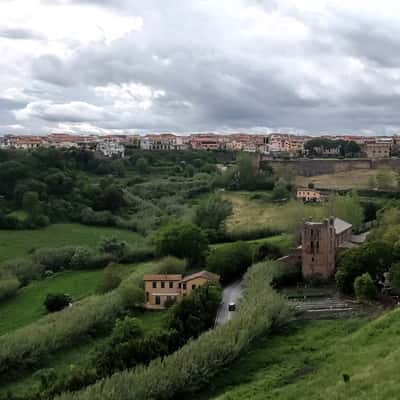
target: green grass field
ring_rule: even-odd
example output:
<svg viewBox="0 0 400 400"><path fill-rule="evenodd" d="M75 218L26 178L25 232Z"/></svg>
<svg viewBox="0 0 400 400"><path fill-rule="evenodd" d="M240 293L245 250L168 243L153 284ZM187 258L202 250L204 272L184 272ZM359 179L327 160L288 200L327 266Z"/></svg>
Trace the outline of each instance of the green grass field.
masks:
<svg viewBox="0 0 400 400"><path fill-rule="evenodd" d="M43 247L56 247L70 245L84 245L92 247L97 246L102 237L108 237L112 236L127 241L131 246L143 244L144 240L143 236L129 231L115 228L97 227L86 226L77 224L56 224L39 230L30 230L18 231L0 230L0 262L10 259L26 256L32 250Z"/></svg>
<svg viewBox="0 0 400 400"><path fill-rule="evenodd" d="M94 293L97 285L102 274L102 271L76 271L72 272L64 272L55 275L42 281L34 281L26 287L19 290L16 296L4 302L0 303L0 335L28 324L29 324L47 313L43 304L45 298L48 293L67 293L71 295L74 300Z"/></svg>
<svg viewBox="0 0 400 400"><path fill-rule="evenodd" d="M281 400L373 400L399 399L400 383L398 376L398 370L400 363L400 309L387 313L373 321L359 318L355 319L299 322L292 323L284 333L277 333L273 337L260 339L250 347L249 351L215 378L207 391L198 395L196 399L241 400L247 399L260 400L268 399ZM346 384L342 375L348 375L350 380Z"/></svg>

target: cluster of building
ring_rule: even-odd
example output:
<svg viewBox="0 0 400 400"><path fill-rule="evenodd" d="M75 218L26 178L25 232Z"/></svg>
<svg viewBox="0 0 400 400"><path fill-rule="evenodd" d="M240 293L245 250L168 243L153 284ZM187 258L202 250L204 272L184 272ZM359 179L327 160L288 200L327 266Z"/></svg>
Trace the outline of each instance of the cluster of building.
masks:
<svg viewBox="0 0 400 400"><path fill-rule="evenodd" d="M81 148L100 152L106 156L124 156L126 147L137 148L150 151L163 150L183 150L187 149L200 150L242 151L280 156L299 157L306 155L305 144L316 137L281 133L261 134L249 134L245 133L227 134L202 133L187 135L176 135L171 133L139 135L74 135L58 133L54 133L46 136L20 136L10 135L0 136L0 148L33 149L40 147L73 148ZM378 136L374 137L358 136L320 136L321 139L353 141L360 145L364 156L371 158L386 158L400 151L400 136ZM340 148L323 149L322 156L334 156L339 154Z"/></svg>

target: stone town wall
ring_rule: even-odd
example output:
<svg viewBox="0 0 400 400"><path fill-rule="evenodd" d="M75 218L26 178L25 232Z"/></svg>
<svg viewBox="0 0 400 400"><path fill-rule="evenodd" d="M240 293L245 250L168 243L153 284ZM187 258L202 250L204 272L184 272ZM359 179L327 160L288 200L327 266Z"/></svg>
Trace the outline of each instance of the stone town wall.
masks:
<svg viewBox="0 0 400 400"><path fill-rule="evenodd" d="M396 158L375 160L369 159L349 159L345 160L329 159L305 159L283 160L270 160L261 158L259 164L261 169L265 168L268 165L275 167L282 164L293 168L293 169L298 175L305 176L313 176L338 172L343 172L360 169L375 169L387 166L394 168L400 168L400 159Z"/></svg>

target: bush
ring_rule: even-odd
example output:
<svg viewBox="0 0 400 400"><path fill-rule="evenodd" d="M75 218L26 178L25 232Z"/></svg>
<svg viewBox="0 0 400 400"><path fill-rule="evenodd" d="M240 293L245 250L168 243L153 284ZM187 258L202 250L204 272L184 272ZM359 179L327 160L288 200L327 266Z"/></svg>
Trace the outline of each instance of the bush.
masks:
<svg viewBox="0 0 400 400"><path fill-rule="evenodd" d="M127 243L114 237L109 237L107 238L102 238L102 239L99 245L100 250L106 253L112 254L112 255L118 259L122 258L127 248Z"/></svg>
<svg viewBox="0 0 400 400"><path fill-rule="evenodd" d="M364 274L356 278L354 282L354 290L356 297L359 301L368 301L372 300L376 298L377 292L375 286L371 277L369 273L364 273Z"/></svg>
<svg viewBox="0 0 400 400"><path fill-rule="evenodd" d="M186 261L177 258L172 256L168 256L159 261L159 273L164 274L184 274L184 273L186 269Z"/></svg>
<svg viewBox="0 0 400 400"><path fill-rule="evenodd" d="M38 250L33 254L33 258L36 263L43 265L48 269L55 271L57 271L68 268L77 248L70 246L65 247L53 248L43 248Z"/></svg>
<svg viewBox="0 0 400 400"><path fill-rule="evenodd" d="M97 287L96 292L99 294L104 294L111 291L112 290L116 289L120 284L121 283L121 279L118 275L111 271L105 271Z"/></svg>
<svg viewBox="0 0 400 400"><path fill-rule="evenodd" d="M4 278L0 278L0 301L4 300L13 296L16 294L20 286L20 284L19 280L15 277L7 277L9 278L2 277Z"/></svg>
<svg viewBox="0 0 400 400"><path fill-rule="evenodd" d="M230 244L222 245L213 249L207 259L207 269L212 272L219 274L221 278L221 282L225 283L230 282L240 277L252 263L252 250L250 245L245 242L238 242Z"/></svg>
<svg viewBox="0 0 400 400"><path fill-rule="evenodd" d="M282 252L281 248L276 244L270 243L262 243L255 246L253 252L253 262L258 262L263 260L267 258L274 259L280 258L284 255Z"/></svg>
<svg viewBox="0 0 400 400"><path fill-rule="evenodd" d="M69 295L63 294L48 294L45 299L44 304L46 308L49 312L55 312L60 311L66 307L70 304L72 300Z"/></svg>
<svg viewBox="0 0 400 400"><path fill-rule="evenodd" d="M150 247L132 248L128 247L125 251L123 255L120 260L121 263L135 263L148 261L154 258L155 256L155 252L154 248Z"/></svg>
<svg viewBox="0 0 400 400"><path fill-rule="evenodd" d="M11 275L16 277L21 283L22 286L27 285L31 281L35 279L40 279L43 275L44 271L46 267L40 264L34 262L31 260L22 258L5 262L0 268L0 275Z"/></svg>

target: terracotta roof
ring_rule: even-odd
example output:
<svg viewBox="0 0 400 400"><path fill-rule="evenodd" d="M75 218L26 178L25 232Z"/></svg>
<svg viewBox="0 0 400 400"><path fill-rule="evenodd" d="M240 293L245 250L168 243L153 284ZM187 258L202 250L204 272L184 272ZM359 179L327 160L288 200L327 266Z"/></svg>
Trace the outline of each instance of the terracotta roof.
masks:
<svg viewBox="0 0 400 400"><path fill-rule="evenodd" d="M201 271L187 276L182 279L183 282L189 281L197 278L202 277L208 280L213 281L219 281L220 277L219 275L206 271Z"/></svg>
<svg viewBox="0 0 400 400"><path fill-rule="evenodd" d="M182 275L178 274L145 274L143 278L144 281L181 281L182 279Z"/></svg>

